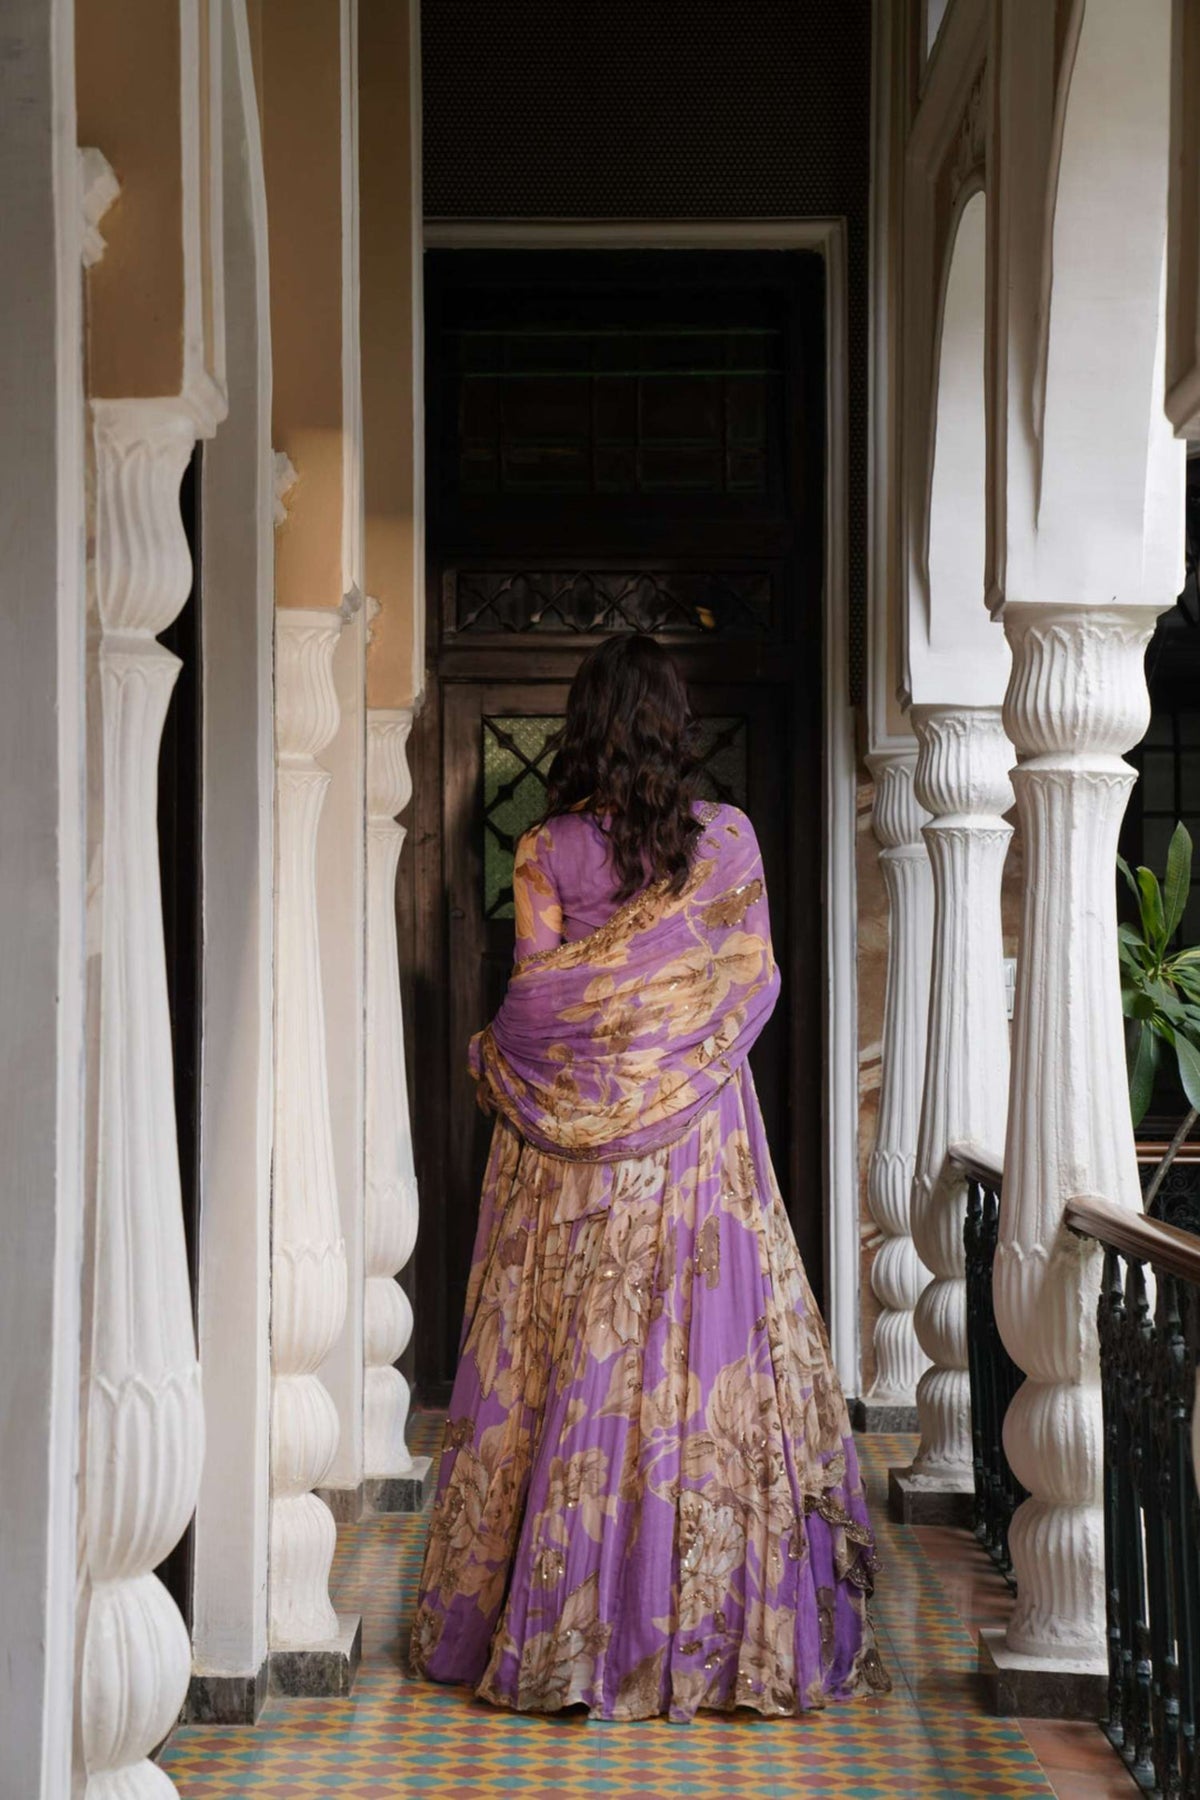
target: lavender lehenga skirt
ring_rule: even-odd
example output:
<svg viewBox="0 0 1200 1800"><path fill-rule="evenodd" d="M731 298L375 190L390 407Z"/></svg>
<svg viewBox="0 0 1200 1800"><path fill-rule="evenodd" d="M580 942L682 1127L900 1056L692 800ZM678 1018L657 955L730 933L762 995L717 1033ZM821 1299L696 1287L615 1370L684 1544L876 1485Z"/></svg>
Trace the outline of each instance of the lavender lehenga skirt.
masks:
<svg viewBox="0 0 1200 1800"><path fill-rule="evenodd" d="M471 1683L485 1700L528 1711L584 1705L595 1718L689 1720L700 1707L790 1714L889 1686L867 1618L874 1547L843 1395L775 1181L745 1052L773 1005L778 986L753 836L727 808L709 816L705 858L682 898L650 893L588 939L519 966L500 1014L474 1047L474 1067L498 1116L484 1188L463 1336L412 1639L414 1669L436 1680Z"/></svg>

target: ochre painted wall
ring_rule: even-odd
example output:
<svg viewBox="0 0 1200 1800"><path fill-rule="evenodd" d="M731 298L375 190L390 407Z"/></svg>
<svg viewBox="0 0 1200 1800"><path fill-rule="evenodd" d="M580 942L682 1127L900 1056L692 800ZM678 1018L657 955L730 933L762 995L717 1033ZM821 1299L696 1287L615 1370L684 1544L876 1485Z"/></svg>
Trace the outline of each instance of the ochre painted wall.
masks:
<svg viewBox="0 0 1200 1800"><path fill-rule="evenodd" d="M414 667L414 646L419 643L422 572L417 566L418 456L424 453L415 409L419 399L420 255L419 124L409 0L360 0L360 171L364 468L366 503L365 569L367 590L379 603L368 661L368 706L386 707L410 705L421 687L423 670Z"/></svg>
<svg viewBox="0 0 1200 1800"><path fill-rule="evenodd" d="M158 0L76 0L77 142L100 150L112 165L122 191L103 219L104 258L89 271L87 286L87 390L92 397L125 398L179 395L183 384L184 267L182 233L181 86L178 8Z"/></svg>
<svg viewBox="0 0 1200 1800"><path fill-rule="evenodd" d="M343 511L342 126L340 9L335 0L261 0L260 81L269 230L273 380L272 439L275 450L288 454L298 477L286 500L287 517L276 533L276 600L287 607L339 607L343 598Z"/></svg>

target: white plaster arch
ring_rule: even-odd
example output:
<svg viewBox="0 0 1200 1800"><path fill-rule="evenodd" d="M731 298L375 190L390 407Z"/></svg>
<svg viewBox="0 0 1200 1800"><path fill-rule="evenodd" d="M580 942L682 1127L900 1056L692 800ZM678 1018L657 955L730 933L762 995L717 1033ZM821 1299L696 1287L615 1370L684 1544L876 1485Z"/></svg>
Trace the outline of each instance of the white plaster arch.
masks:
<svg viewBox="0 0 1200 1800"><path fill-rule="evenodd" d="M929 438L911 539L907 684L910 698L917 704L999 705L1007 677L1009 654L984 605L986 546L986 198L981 180L974 180L958 195L941 284L934 349Z"/></svg>
<svg viewBox="0 0 1200 1800"><path fill-rule="evenodd" d="M1137 9L1098 0L1106 32L1079 31L1063 123L1048 258L1042 274L1048 285L1035 403L1041 412L1037 473L1038 563L1049 562L1057 599L1085 599L1102 590L1123 601L1160 600L1181 585L1182 534L1175 511L1182 493L1182 456L1163 408L1165 212L1159 204L1116 266L1096 220L1100 207L1134 222L1147 176L1162 187L1167 163L1168 123L1162 103L1163 35ZM1135 94L1138 104L1113 113L1113 79ZM1077 520L1085 506L1090 511L1089 530L1080 538ZM1151 15L1168 10L1156 0ZM1157 282L1146 272L1162 270Z"/></svg>

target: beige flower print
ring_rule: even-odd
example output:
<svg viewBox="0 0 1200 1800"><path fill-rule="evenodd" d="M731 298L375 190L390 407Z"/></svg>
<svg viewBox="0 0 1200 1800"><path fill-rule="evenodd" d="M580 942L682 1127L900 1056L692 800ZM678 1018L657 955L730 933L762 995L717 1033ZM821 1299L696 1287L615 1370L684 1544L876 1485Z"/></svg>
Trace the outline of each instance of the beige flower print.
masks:
<svg viewBox="0 0 1200 1800"><path fill-rule="evenodd" d="M684 1633L697 1631L705 1618L721 1613L729 1596L734 1578L744 1561L746 1545L745 1532L736 1511L730 1505L715 1505L701 1493L686 1491L680 1494L678 1512L678 1540L680 1569L679 1630Z"/></svg>
<svg viewBox="0 0 1200 1800"><path fill-rule="evenodd" d="M555 1627L528 1640L522 1652L519 1677L519 1702L522 1708L535 1707L552 1712L586 1697L595 1680L595 1664L607 1648L612 1628L598 1617L598 1574L594 1573L567 1596Z"/></svg>

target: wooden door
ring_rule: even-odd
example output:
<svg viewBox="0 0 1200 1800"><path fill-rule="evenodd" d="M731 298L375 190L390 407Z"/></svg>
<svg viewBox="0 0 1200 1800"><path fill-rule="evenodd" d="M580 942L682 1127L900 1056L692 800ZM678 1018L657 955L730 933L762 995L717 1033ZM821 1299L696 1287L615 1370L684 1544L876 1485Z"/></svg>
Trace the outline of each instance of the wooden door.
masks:
<svg viewBox="0 0 1200 1800"><path fill-rule="evenodd" d="M752 1060L774 1156L810 1274L819 1289L824 1255L820 1195L820 438L821 295L811 257L448 255L428 260L429 697L413 743L418 779L412 868L416 891L412 992L418 1170L423 1223L417 1256L417 1381L426 1398L444 1398L454 1367L490 1123L476 1109L466 1067L466 1044L500 1004L512 956L511 859L515 838L541 815L552 742L579 657L608 630L651 629L674 651L687 677L699 726L703 793L746 808L762 842L784 997Z"/></svg>

